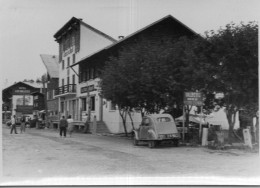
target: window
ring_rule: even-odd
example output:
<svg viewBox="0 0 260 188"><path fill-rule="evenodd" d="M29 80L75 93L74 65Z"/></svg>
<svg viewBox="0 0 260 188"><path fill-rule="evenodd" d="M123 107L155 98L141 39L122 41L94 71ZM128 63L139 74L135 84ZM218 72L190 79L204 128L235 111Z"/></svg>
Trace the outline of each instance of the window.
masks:
<svg viewBox="0 0 260 188"><path fill-rule="evenodd" d="M62 70L64 70L65 66L64 60L62 60Z"/></svg>
<svg viewBox="0 0 260 188"><path fill-rule="evenodd" d="M90 78L90 69L86 69L86 80L85 81L89 80Z"/></svg>
<svg viewBox="0 0 260 188"><path fill-rule="evenodd" d="M148 118L143 118L141 125L144 126L149 126L149 122L150 123Z"/></svg>
<svg viewBox="0 0 260 188"><path fill-rule="evenodd" d="M86 98L82 98L81 100L82 102L82 111L86 111Z"/></svg>
<svg viewBox="0 0 260 188"><path fill-rule="evenodd" d="M64 113L64 102L62 102L60 103L61 107L61 113Z"/></svg>
<svg viewBox="0 0 260 188"><path fill-rule="evenodd" d="M70 65L70 57L68 57L67 60L67 67L71 66Z"/></svg>
<svg viewBox="0 0 260 188"><path fill-rule="evenodd" d="M64 79L62 79L62 86L64 86Z"/></svg>
<svg viewBox="0 0 260 188"><path fill-rule="evenodd" d="M70 57L68 57L67 60L67 74L69 77L70 71Z"/></svg>
<svg viewBox="0 0 260 188"><path fill-rule="evenodd" d="M91 68L90 71L90 79L94 79L94 68Z"/></svg>
<svg viewBox="0 0 260 188"><path fill-rule="evenodd" d="M72 57L73 59L73 64L75 64L76 60L75 59L75 55L74 53Z"/></svg>
<svg viewBox="0 0 260 188"><path fill-rule="evenodd" d="M158 120L156 121L161 122L171 122L171 119L168 117L160 117L156 119Z"/></svg>
<svg viewBox="0 0 260 188"><path fill-rule="evenodd" d="M116 110L116 104L111 101L110 104L110 110Z"/></svg>
<svg viewBox="0 0 260 188"><path fill-rule="evenodd" d="M38 99L38 95L36 95L35 97L34 95L34 100L37 100Z"/></svg>
<svg viewBox="0 0 260 188"><path fill-rule="evenodd" d="M90 97L90 105L91 111L95 111L95 96L91 96L93 97Z"/></svg>
<svg viewBox="0 0 260 188"><path fill-rule="evenodd" d="M72 84L75 84L75 73L72 77Z"/></svg>
<svg viewBox="0 0 260 188"><path fill-rule="evenodd" d="M67 77L67 85L71 84L70 83L70 77Z"/></svg>

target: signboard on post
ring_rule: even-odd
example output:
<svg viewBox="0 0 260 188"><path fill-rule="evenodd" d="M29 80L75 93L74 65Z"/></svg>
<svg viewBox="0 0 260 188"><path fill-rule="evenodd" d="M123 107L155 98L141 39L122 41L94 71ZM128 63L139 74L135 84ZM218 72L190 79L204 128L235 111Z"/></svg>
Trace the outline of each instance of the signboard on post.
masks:
<svg viewBox="0 0 260 188"><path fill-rule="evenodd" d="M201 110L202 112L203 100L202 93L198 92L184 92L184 105L199 106L201 106ZM183 119L183 140L184 142L184 138L185 132L184 134L184 129L185 125L184 127L185 122L184 121L184 117ZM199 138L201 138L201 119L200 121ZM183 106L183 118L185 114L185 109L184 109L185 107Z"/></svg>
<svg viewBox="0 0 260 188"><path fill-rule="evenodd" d="M203 102L202 93L198 92L184 92L184 105L200 106L203 106Z"/></svg>

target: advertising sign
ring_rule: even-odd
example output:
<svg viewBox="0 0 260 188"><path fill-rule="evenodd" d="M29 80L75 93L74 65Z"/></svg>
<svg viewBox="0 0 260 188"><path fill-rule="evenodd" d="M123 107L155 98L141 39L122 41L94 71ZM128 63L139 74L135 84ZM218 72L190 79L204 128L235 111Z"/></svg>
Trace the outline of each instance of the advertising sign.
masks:
<svg viewBox="0 0 260 188"><path fill-rule="evenodd" d="M203 102L202 93L198 92L184 92L184 104L186 105L199 106L203 106Z"/></svg>
<svg viewBox="0 0 260 188"><path fill-rule="evenodd" d="M92 92L90 91L95 91L95 89L94 85L89 85L91 86L82 87L81 89L81 93Z"/></svg>
<svg viewBox="0 0 260 188"><path fill-rule="evenodd" d="M16 110L16 112L21 112L23 114L32 114L33 112L33 106L18 105L15 107L17 107Z"/></svg>

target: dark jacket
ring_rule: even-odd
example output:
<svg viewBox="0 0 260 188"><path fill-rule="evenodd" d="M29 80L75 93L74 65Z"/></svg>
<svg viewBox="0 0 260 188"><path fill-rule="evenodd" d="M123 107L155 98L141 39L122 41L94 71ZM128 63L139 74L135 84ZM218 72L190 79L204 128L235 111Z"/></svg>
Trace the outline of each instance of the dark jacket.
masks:
<svg viewBox="0 0 260 188"><path fill-rule="evenodd" d="M68 127L68 123L66 119L61 119L60 121L60 125L58 126L63 127Z"/></svg>

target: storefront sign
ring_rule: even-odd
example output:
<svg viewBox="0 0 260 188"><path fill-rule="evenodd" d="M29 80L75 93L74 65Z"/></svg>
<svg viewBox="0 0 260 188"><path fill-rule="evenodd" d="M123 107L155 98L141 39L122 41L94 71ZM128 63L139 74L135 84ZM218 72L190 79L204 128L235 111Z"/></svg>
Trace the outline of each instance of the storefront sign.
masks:
<svg viewBox="0 0 260 188"><path fill-rule="evenodd" d="M33 106L18 105L16 107L16 112L20 112L24 114L32 114L33 112Z"/></svg>
<svg viewBox="0 0 260 188"><path fill-rule="evenodd" d="M19 94L28 94L32 91L29 90L25 87L18 87L15 91L14 89L14 93Z"/></svg>
<svg viewBox="0 0 260 188"><path fill-rule="evenodd" d="M203 104L202 93L198 92L185 92L184 95L184 104L187 105L198 106L202 106Z"/></svg>
<svg viewBox="0 0 260 188"><path fill-rule="evenodd" d="M91 86L82 87L81 89L81 93L84 93L94 91L96 90L94 86L95 85L89 85Z"/></svg>

